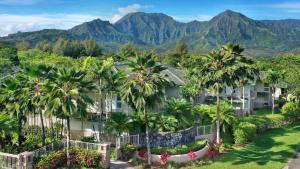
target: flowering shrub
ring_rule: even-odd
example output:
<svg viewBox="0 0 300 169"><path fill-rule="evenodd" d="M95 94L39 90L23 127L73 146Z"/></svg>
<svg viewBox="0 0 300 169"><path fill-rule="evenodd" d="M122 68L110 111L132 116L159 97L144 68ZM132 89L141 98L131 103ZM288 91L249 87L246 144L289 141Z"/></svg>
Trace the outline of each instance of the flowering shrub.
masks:
<svg viewBox="0 0 300 169"><path fill-rule="evenodd" d="M160 155L160 159L162 164L166 164L167 160L168 160L169 156L168 152L165 152Z"/></svg>
<svg viewBox="0 0 300 169"><path fill-rule="evenodd" d="M65 166L65 164L67 160L67 156L66 151L55 151L57 152L52 152L48 154L42 155L41 158L37 164L37 168L42 169L56 168Z"/></svg>
<svg viewBox="0 0 300 169"><path fill-rule="evenodd" d="M207 152L207 154L206 154L208 158L214 158L218 155L219 151L219 148L220 144L215 144L211 142L208 142L209 150Z"/></svg>
<svg viewBox="0 0 300 169"><path fill-rule="evenodd" d="M133 144L127 143L125 144L123 144L120 149L122 154L122 159L127 160L128 160L133 156L136 149L136 148Z"/></svg>
<svg viewBox="0 0 300 169"><path fill-rule="evenodd" d="M99 164L101 160L101 156L100 155L97 151L93 150L77 149L75 155L76 153L75 158L77 162L81 167L92 168L97 167Z"/></svg>
<svg viewBox="0 0 300 169"><path fill-rule="evenodd" d="M77 149L71 149L69 152L69 158L70 164L71 166L75 166L87 168L94 168L99 167L101 159L101 158L100 154L93 150ZM41 157L38 161L37 165L36 165L38 169L48 169L64 167L67 165L67 154L66 150L61 150L59 151L51 152L41 156Z"/></svg>
<svg viewBox="0 0 300 169"><path fill-rule="evenodd" d="M195 160L197 158L197 154L195 152L191 151L188 153L188 157L192 160Z"/></svg>
<svg viewBox="0 0 300 169"><path fill-rule="evenodd" d="M145 159L146 155L146 154L145 150L140 150L138 151L138 155L141 159Z"/></svg>

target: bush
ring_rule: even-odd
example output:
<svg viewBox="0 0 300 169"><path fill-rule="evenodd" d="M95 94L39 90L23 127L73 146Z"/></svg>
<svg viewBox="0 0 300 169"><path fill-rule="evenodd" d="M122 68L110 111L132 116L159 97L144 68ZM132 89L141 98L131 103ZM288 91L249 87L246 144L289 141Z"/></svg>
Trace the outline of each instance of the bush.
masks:
<svg viewBox="0 0 300 169"><path fill-rule="evenodd" d="M83 142L95 143L95 137L93 136L89 136L87 137L83 137L79 140Z"/></svg>
<svg viewBox="0 0 300 169"><path fill-rule="evenodd" d="M151 151L152 154L156 154L159 155L165 152L168 152L169 155L184 154L186 154L191 151L197 151L201 149L206 146L206 141L202 140L198 140L192 143L187 144L174 147L160 147L152 148Z"/></svg>
<svg viewBox="0 0 300 169"><path fill-rule="evenodd" d="M286 117L289 120L295 121L296 119L300 114L300 110L296 103L292 102L288 102L282 107L281 111Z"/></svg>
<svg viewBox="0 0 300 169"><path fill-rule="evenodd" d="M70 157L70 165L74 167L75 168L95 168L100 167L101 156L98 152L94 150L76 149L72 149L69 151ZM65 150L62 150L58 151L53 151L43 155L36 161L38 161L36 166L40 169L48 169L66 167L67 163L67 151Z"/></svg>
<svg viewBox="0 0 300 169"><path fill-rule="evenodd" d="M121 158L125 160L129 160L134 155L136 148L133 144L127 143L122 145L120 150L121 150L122 157Z"/></svg>
<svg viewBox="0 0 300 169"><path fill-rule="evenodd" d="M256 126L254 124L247 122L240 122L234 129L234 139L236 144L244 144L253 139L256 133Z"/></svg>

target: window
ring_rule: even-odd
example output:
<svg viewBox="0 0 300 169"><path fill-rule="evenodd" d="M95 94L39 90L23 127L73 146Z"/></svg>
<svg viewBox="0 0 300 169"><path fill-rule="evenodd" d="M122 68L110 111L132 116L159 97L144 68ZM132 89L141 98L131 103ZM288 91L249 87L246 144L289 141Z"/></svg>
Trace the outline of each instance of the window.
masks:
<svg viewBox="0 0 300 169"><path fill-rule="evenodd" d="M116 108L119 109L123 108L122 107L122 101L120 96L117 96L116 104Z"/></svg>

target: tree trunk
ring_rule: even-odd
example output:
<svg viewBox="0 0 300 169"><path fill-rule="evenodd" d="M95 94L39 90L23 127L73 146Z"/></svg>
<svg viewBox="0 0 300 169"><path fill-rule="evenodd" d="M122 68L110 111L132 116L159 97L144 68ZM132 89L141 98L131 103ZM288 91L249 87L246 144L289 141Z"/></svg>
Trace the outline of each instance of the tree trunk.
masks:
<svg viewBox="0 0 300 169"><path fill-rule="evenodd" d="M61 119L61 138L63 138L63 136L64 124L63 119Z"/></svg>
<svg viewBox="0 0 300 169"><path fill-rule="evenodd" d="M147 152L147 163L150 167L151 163L151 156L150 143L149 132L148 119L146 111L146 107L144 107L144 113L146 125L146 136Z"/></svg>
<svg viewBox="0 0 300 169"><path fill-rule="evenodd" d="M101 79L99 79L99 83L98 90L99 94L99 98L98 102L99 100L99 104L100 110L99 108L100 114L98 117L98 134L99 140L98 139L99 143L101 140L102 124L103 121L102 118L104 112L103 111L102 95L101 88L102 83Z"/></svg>
<svg viewBox="0 0 300 169"><path fill-rule="evenodd" d="M52 116L50 114L50 120L51 130L52 138L54 141L55 137L55 133L54 129Z"/></svg>
<svg viewBox="0 0 300 169"><path fill-rule="evenodd" d="M217 120L216 124L217 122L216 126L217 124L217 131L216 142L218 145L221 141L220 136L220 95L219 90L218 88L217 95L217 107L216 112Z"/></svg>
<svg viewBox="0 0 300 169"><path fill-rule="evenodd" d="M231 92L231 105L233 105L233 91L234 89L232 87Z"/></svg>
<svg viewBox="0 0 300 169"><path fill-rule="evenodd" d="M275 108L275 88L272 88L273 92L272 90L272 114L274 114Z"/></svg>
<svg viewBox="0 0 300 169"><path fill-rule="evenodd" d="M69 153L69 147L70 133L70 119L71 118L67 117L67 166L69 167L70 166Z"/></svg>
<svg viewBox="0 0 300 169"><path fill-rule="evenodd" d="M41 110L39 114L40 114L41 125L42 131L42 145L45 146L45 142L46 138L45 129L43 115L42 111Z"/></svg>
<svg viewBox="0 0 300 169"><path fill-rule="evenodd" d="M245 88L243 84L242 89L242 99L243 97L242 104L242 111L244 117L245 111Z"/></svg>

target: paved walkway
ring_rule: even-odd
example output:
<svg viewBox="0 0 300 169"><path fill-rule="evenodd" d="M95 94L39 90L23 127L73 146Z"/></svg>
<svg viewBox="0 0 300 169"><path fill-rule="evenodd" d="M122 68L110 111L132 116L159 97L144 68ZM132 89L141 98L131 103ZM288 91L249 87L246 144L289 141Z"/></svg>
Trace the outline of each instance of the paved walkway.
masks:
<svg viewBox="0 0 300 169"><path fill-rule="evenodd" d="M111 161L110 165L110 169L133 169L133 166L127 162L121 161Z"/></svg>
<svg viewBox="0 0 300 169"><path fill-rule="evenodd" d="M290 163L288 167L288 169L300 169L300 150L299 150L295 157L293 159Z"/></svg>

